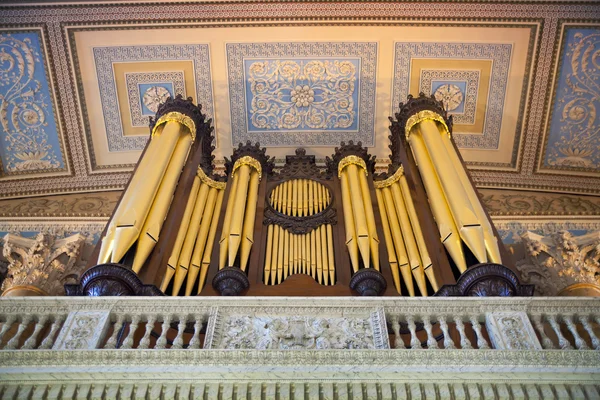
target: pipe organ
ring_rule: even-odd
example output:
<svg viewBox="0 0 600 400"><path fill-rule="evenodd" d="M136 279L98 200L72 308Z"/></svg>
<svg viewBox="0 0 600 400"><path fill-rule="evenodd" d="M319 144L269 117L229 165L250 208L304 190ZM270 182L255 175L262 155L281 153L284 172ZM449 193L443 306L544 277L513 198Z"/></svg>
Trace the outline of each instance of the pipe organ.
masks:
<svg viewBox="0 0 600 400"><path fill-rule="evenodd" d="M387 173L375 174L375 159L361 143L342 143L322 165L302 147L286 157L285 164L276 166L267 149L251 143L241 144L225 162L225 176L213 173L212 124L188 98L169 99L160 106L151 126L151 137L111 219L106 228L89 269L82 275L80 284L65 287L69 295L235 295L336 296L359 295L407 296L532 295L532 287L520 285L513 271L514 267L479 199L452 139L452 119L436 99L422 94L407 101L390 121L390 163Z"/></svg>

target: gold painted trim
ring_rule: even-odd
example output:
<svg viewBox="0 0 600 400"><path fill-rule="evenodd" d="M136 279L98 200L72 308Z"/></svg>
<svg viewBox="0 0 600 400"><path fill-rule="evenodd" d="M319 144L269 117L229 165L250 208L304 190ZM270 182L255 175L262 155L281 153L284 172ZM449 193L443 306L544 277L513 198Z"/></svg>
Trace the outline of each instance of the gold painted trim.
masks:
<svg viewBox="0 0 600 400"><path fill-rule="evenodd" d="M433 111L429 110L423 110L411 116L407 121L405 128L405 135L407 139L410 135L410 130L417 124L424 121L429 120L436 121L442 124L450 138L451 136L449 129L443 117L437 113Z"/></svg>
<svg viewBox="0 0 600 400"><path fill-rule="evenodd" d="M340 179L342 170L349 165L353 164L362 167L365 173L365 176L368 176L368 173L365 161L360 157L355 155L350 155L345 157L339 162L338 167L338 179L339 177Z"/></svg>
<svg viewBox="0 0 600 400"><path fill-rule="evenodd" d="M166 114L160 117L153 128L151 135L153 137L158 127L163 124L169 122L177 122L187 127L190 132L192 137L192 141L194 141L196 136L196 129L194 121L188 116L178 112L174 111Z"/></svg>
<svg viewBox="0 0 600 400"><path fill-rule="evenodd" d="M47 292L35 286L31 285L17 285L8 288L2 293L0 297L21 296L29 297L34 296L50 296ZM15 295L10 294L10 292L21 292ZM29 292L32 293L24 296L23 292Z"/></svg>
<svg viewBox="0 0 600 400"><path fill-rule="evenodd" d="M214 188L218 190L224 190L226 186L226 182L222 182L216 181L207 176L206 174L201 167L198 167L197 171L197 175L201 181L203 183L212 188Z"/></svg>
<svg viewBox="0 0 600 400"><path fill-rule="evenodd" d="M375 189L382 189L390 186L399 180L404 174L404 170L402 166L400 166L393 175L389 177L384 180L378 181L373 181Z"/></svg>
<svg viewBox="0 0 600 400"><path fill-rule="evenodd" d="M261 180L262 176L262 167L259 161L254 158L250 156L243 156L236 161L233 167L233 169L231 175L233 177L237 169L244 165L248 165L254 168L258 173L259 181Z"/></svg>

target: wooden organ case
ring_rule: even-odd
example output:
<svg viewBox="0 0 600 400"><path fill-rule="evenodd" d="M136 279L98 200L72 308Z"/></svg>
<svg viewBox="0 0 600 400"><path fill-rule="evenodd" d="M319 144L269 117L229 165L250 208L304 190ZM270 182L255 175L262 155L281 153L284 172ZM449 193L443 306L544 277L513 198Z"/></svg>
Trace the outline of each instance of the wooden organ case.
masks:
<svg viewBox="0 0 600 400"><path fill-rule="evenodd" d="M191 100L179 97L165 101L151 122L151 137L79 284L66 286L67 295L107 296L112 295L160 295L343 296L515 296L532 295L533 287L519 283L514 266L481 203L452 138L452 120L433 96L410 97L391 121L389 172L375 175L375 158L359 143L342 143L322 167L301 147L279 169L259 144L241 143L225 163L225 177L213 174L212 127Z"/></svg>

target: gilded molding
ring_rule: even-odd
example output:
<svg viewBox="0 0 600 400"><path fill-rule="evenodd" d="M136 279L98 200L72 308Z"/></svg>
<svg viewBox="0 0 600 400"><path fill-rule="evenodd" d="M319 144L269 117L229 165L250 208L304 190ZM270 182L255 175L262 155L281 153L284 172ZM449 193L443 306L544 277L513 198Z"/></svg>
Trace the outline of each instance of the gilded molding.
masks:
<svg viewBox="0 0 600 400"><path fill-rule="evenodd" d="M192 137L192 141L194 141L196 137L196 129L194 121L188 116L178 112L173 111L166 114L160 117L157 121L152 131L151 135L153 138L158 127L165 123L170 122L177 122L182 125L186 126L189 130Z"/></svg>
<svg viewBox="0 0 600 400"><path fill-rule="evenodd" d="M354 155L349 155L340 160L339 164L338 165L338 178L341 177L341 173L344 168L352 164L360 166L364 171L366 176L368 176L368 174L367 167L365 162L361 157Z"/></svg>
<svg viewBox="0 0 600 400"><path fill-rule="evenodd" d="M226 182L222 182L216 181L207 176L203 169L200 167L198 167L197 172L197 176L200 178L201 182L212 188L214 188L218 190L224 190L226 186Z"/></svg>
<svg viewBox="0 0 600 400"><path fill-rule="evenodd" d="M447 133L450 138L451 136L450 131L443 117L437 113L433 111L429 110L423 110L411 116L407 121L405 128L405 134L407 139L410 135L411 129L417 124L424 121L430 120L438 122L444 126Z"/></svg>
<svg viewBox="0 0 600 400"><path fill-rule="evenodd" d="M254 158L250 156L244 156L237 159L235 163L232 170L231 176L233 177L237 169L244 165L248 165L255 169L258 173L259 178L259 182L262 178L262 167L260 162Z"/></svg>
<svg viewBox="0 0 600 400"><path fill-rule="evenodd" d="M404 174L404 170L402 166L400 166L394 173L393 175L381 181L374 181L374 185L375 189L382 189L390 186L399 180Z"/></svg>

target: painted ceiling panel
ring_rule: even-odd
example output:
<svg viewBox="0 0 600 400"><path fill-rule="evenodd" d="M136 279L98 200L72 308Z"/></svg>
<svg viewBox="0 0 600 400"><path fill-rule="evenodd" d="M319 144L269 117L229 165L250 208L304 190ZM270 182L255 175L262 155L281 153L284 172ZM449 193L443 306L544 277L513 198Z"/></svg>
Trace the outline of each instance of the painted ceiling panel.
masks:
<svg viewBox="0 0 600 400"><path fill-rule="evenodd" d="M321 161L343 140L363 141L383 168L389 155L388 120L408 94L431 93L444 102L455 121L454 137L477 185L485 187L600 193L598 128L595 110L599 108L597 43L600 21L575 22L600 14L598 2L558 5L552 1L512 2L510 12L500 3L454 0L446 3L418 2L317 2L305 0L289 2L181 3L109 3L99 7L86 3L0 6L2 46L8 37L31 40L37 94L46 95L43 134L18 150L8 145L3 127L1 149L0 197L115 189L122 188L149 135L147 123L159 103L169 95L183 94L200 103L215 125L218 167L237 143L249 140L268 147L268 153L280 160L303 145ZM21 120L6 116L7 122L35 120L35 114L23 111ZM0 66L3 70L9 65L2 57ZM16 165L25 166L26 171L16 171Z"/></svg>

